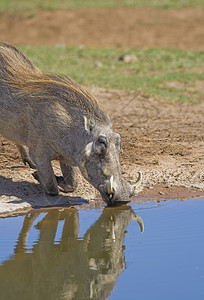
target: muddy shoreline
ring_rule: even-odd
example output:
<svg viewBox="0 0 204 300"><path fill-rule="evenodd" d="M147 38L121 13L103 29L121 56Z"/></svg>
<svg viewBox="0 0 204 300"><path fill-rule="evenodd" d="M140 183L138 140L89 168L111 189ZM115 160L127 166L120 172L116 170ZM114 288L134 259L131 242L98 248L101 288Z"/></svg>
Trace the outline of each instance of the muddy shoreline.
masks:
<svg viewBox="0 0 204 300"><path fill-rule="evenodd" d="M162 201L174 200L178 200L183 201L190 199L197 199L204 198L204 191L197 189L190 189L183 187L171 187L167 188L160 184L153 187L145 189L135 197L130 199L130 203L142 203L152 201L159 203ZM97 207L101 208L107 205L100 199L96 199L91 201L83 200L79 203L70 201L61 205L45 206L39 204L39 206L33 207L30 205L25 205L25 207L17 208L10 206L10 209L2 209L0 204L0 218L13 217L23 215L29 213L33 211L46 212L52 209L57 209L61 211L72 208L81 209L86 209L92 207L96 208ZM40 200L39 198L35 200Z"/></svg>

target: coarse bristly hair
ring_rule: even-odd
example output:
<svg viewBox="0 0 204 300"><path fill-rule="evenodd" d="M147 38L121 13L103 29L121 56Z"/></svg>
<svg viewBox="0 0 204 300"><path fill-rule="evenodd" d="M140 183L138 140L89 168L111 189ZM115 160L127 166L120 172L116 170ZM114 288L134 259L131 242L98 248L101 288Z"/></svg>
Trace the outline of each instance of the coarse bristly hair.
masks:
<svg viewBox="0 0 204 300"><path fill-rule="evenodd" d="M0 80L4 87L11 89L11 88L15 89L15 93L19 95L31 97L36 99L39 98L47 98L52 99L56 98L58 101L67 102L72 109L81 110L86 114L90 115L103 122L107 123L109 120L108 116L101 110L95 97L92 95L84 88L77 83L71 80L68 76L43 74L37 67L33 65L29 59L13 46L0 42Z"/></svg>

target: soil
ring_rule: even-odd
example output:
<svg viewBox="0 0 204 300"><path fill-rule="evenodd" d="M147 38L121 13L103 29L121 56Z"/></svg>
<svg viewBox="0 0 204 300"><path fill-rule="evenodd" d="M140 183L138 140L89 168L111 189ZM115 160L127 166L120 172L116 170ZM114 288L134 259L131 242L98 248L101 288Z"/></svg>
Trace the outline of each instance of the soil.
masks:
<svg viewBox="0 0 204 300"><path fill-rule="evenodd" d="M164 10L133 8L99 9L87 9L45 11L20 13L14 15L2 14L0 17L0 40L8 42L17 45L27 44L32 46L47 45L60 45L77 46L79 45L101 47L120 47L124 48L143 47L167 47L202 51L204 48L204 9L200 8L195 9L189 8L174 10Z"/></svg>
<svg viewBox="0 0 204 300"><path fill-rule="evenodd" d="M123 152L121 156L121 163L126 172L125 176L129 182L135 183L138 176L138 171L142 171L143 175L142 185L135 191L135 199L156 199L200 197L204 196L204 106L204 100L196 104L170 101L165 99L150 97L139 92L111 90L95 87L88 87L97 97L101 105L112 119L115 130L121 134L123 142ZM41 11L28 18L22 14L10 15L4 14L0 16L0 39L13 44L48 45L64 44L68 45L103 46L110 46L127 48L156 46L161 47L175 47L190 50L204 50L204 9L184 9L165 11L158 11L154 9L126 9L89 9L46 11ZM99 194L78 174L79 184L76 192L69 195L62 193L57 197L50 197L45 195L41 187L32 176L32 170L24 166L14 144L0 136L0 215L4 216L19 210L28 210L32 207L73 205L85 203L89 200L89 205L101 205L100 201L93 199L100 199ZM59 174L59 166L57 162L53 162L55 172ZM195 88L203 88L203 81L199 81Z"/></svg>

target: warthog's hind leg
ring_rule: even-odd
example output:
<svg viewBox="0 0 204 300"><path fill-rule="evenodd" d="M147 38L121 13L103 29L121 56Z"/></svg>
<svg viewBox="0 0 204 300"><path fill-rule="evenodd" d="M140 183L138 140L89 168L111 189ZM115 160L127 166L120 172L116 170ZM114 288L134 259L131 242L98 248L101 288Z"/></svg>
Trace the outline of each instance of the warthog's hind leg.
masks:
<svg viewBox="0 0 204 300"><path fill-rule="evenodd" d="M64 192L72 192L77 189L76 171L76 167L72 167L60 161L60 165L63 177L61 176L56 176L56 178L58 185L62 188Z"/></svg>
<svg viewBox="0 0 204 300"><path fill-rule="evenodd" d="M29 155L28 151L25 146L19 145L17 145L19 152L20 152L23 163L26 165L26 163L29 163L27 164L31 167L29 168L36 169L36 166L31 159Z"/></svg>

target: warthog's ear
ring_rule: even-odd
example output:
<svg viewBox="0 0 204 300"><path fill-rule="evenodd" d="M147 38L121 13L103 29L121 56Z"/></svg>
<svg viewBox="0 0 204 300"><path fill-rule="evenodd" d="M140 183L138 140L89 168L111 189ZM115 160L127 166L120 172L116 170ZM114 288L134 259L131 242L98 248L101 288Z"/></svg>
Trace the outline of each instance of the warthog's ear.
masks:
<svg viewBox="0 0 204 300"><path fill-rule="evenodd" d="M85 115L83 116L84 120L84 124L85 130L89 133L91 133L95 127L95 120L91 117Z"/></svg>

